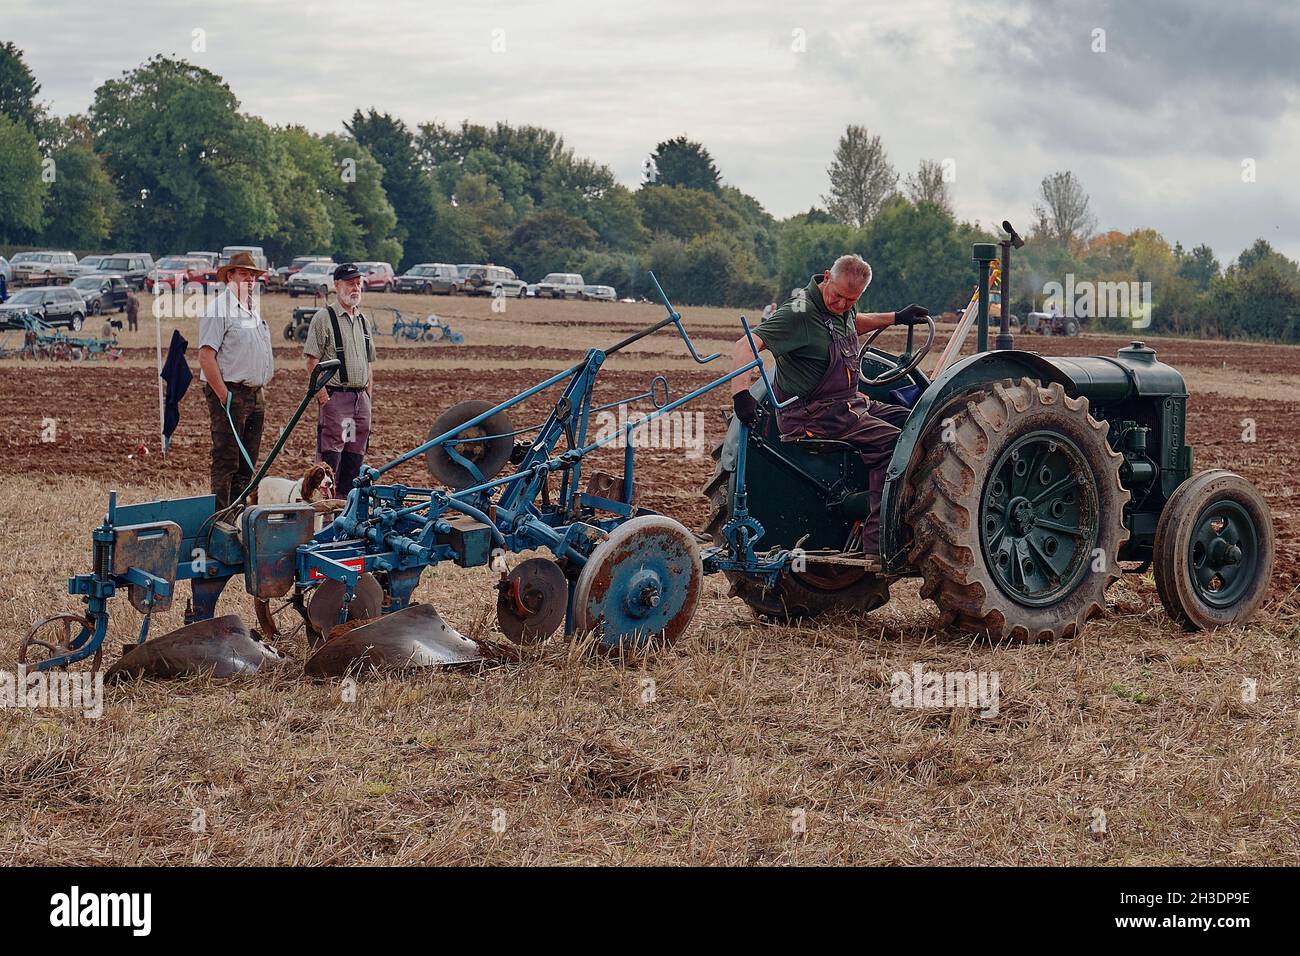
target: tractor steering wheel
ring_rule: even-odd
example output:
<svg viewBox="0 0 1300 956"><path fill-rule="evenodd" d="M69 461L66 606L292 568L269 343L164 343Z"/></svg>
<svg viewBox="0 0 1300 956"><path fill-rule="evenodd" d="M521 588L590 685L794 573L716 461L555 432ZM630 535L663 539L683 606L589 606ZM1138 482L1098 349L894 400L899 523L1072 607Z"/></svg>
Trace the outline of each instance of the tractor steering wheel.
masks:
<svg viewBox="0 0 1300 956"><path fill-rule="evenodd" d="M928 325L928 333L925 343L916 351L912 352L915 325L907 325L907 345L905 351L895 358L895 368L884 372L875 378L867 378L861 371L863 362L875 339L883 332L897 326L886 326L871 332L860 347L858 355L859 376L861 383L869 387L876 387L890 384L908 375L916 369L932 347L936 332L936 327L933 317L927 315L925 319Z"/></svg>

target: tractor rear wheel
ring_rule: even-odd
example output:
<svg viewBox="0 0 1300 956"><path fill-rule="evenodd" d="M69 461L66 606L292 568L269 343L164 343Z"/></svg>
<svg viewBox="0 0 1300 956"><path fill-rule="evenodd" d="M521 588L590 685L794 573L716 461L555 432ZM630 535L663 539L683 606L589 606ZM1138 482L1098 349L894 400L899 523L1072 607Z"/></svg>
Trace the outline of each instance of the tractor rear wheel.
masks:
<svg viewBox="0 0 1300 956"><path fill-rule="evenodd" d="M908 557L924 578L920 594L938 604L945 627L986 634L993 640L1045 641L1074 635L1105 606L1105 590L1119 575L1118 552L1129 536L1121 516L1130 496L1118 478L1122 457L1107 445L1108 423L1092 418L1086 398L1070 398L1058 382L1045 387L1030 378L996 384L934 424L924 442L924 455L908 476L906 520L913 534Z"/></svg>
<svg viewBox="0 0 1300 956"><path fill-rule="evenodd" d="M1270 586L1275 544L1272 522L1265 499L1248 481L1227 470L1215 469L1196 474L1177 488L1162 510L1154 542L1154 576L1161 602L1170 616L1190 632L1247 621L1265 599Z"/></svg>
<svg viewBox="0 0 1300 956"><path fill-rule="evenodd" d="M889 581L871 572L851 567L824 566L801 572L782 571L774 584L769 587L759 580L737 572L724 572L731 586L730 593L745 602L756 615L775 621L791 621L814 618L831 612L868 613L884 605L889 599ZM703 492L710 502L710 519L704 531L716 545L726 544L722 529L730 517L732 472L722 469L720 461L722 443L711 451L716 463L714 472Z"/></svg>

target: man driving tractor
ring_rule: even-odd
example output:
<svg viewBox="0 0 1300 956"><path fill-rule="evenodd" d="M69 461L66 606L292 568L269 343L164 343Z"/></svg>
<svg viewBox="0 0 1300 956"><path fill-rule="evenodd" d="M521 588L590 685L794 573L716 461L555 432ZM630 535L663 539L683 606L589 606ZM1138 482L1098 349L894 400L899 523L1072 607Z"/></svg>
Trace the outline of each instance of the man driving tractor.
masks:
<svg viewBox="0 0 1300 956"><path fill-rule="evenodd" d="M886 466L910 409L870 399L859 392L858 335L894 325L914 325L930 315L924 307L913 303L896 312L858 313L855 305L872 279L871 266L857 254L846 254L837 259L829 271L813 275L807 287L800 289L754 331L755 347L773 352L776 366L774 388L778 400L798 399L777 410L777 422L783 442L804 438L832 439L856 445L868 470L869 516L862 525L860 542L852 542L850 550L860 545L868 565L879 566L880 506ZM749 391L751 375L734 378L732 399L736 417L751 427L757 420L757 402ZM754 359L747 338L738 338L733 349L733 368L740 368Z"/></svg>

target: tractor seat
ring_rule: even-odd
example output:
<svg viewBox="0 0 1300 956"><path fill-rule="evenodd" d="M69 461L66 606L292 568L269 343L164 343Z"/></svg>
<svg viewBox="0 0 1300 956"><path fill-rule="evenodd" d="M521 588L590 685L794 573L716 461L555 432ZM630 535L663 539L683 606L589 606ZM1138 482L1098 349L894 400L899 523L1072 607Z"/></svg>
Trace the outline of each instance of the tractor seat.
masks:
<svg viewBox="0 0 1300 956"><path fill-rule="evenodd" d="M855 446L847 442L832 439L814 438L801 438L793 440L794 444L813 454L842 454L856 451Z"/></svg>

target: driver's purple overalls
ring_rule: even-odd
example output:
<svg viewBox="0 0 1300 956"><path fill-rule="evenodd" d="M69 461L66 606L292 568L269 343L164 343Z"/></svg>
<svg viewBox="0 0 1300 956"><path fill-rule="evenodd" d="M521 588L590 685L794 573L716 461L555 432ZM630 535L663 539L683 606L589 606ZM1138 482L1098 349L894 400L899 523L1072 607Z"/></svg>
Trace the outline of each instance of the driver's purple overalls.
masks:
<svg viewBox="0 0 1300 956"><path fill-rule="evenodd" d="M810 395L800 396L788 406L777 410L777 420L783 442L806 438L831 439L849 443L857 447L869 471L868 486L870 513L862 529L863 552L870 555L879 554L880 503L886 468L903 425L910 413L908 408L869 399L858 391L858 337L854 330L842 335L836 333L831 322L824 323L832 338L828 368ZM777 389L777 396L782 402L788 398Z"/></svg>

